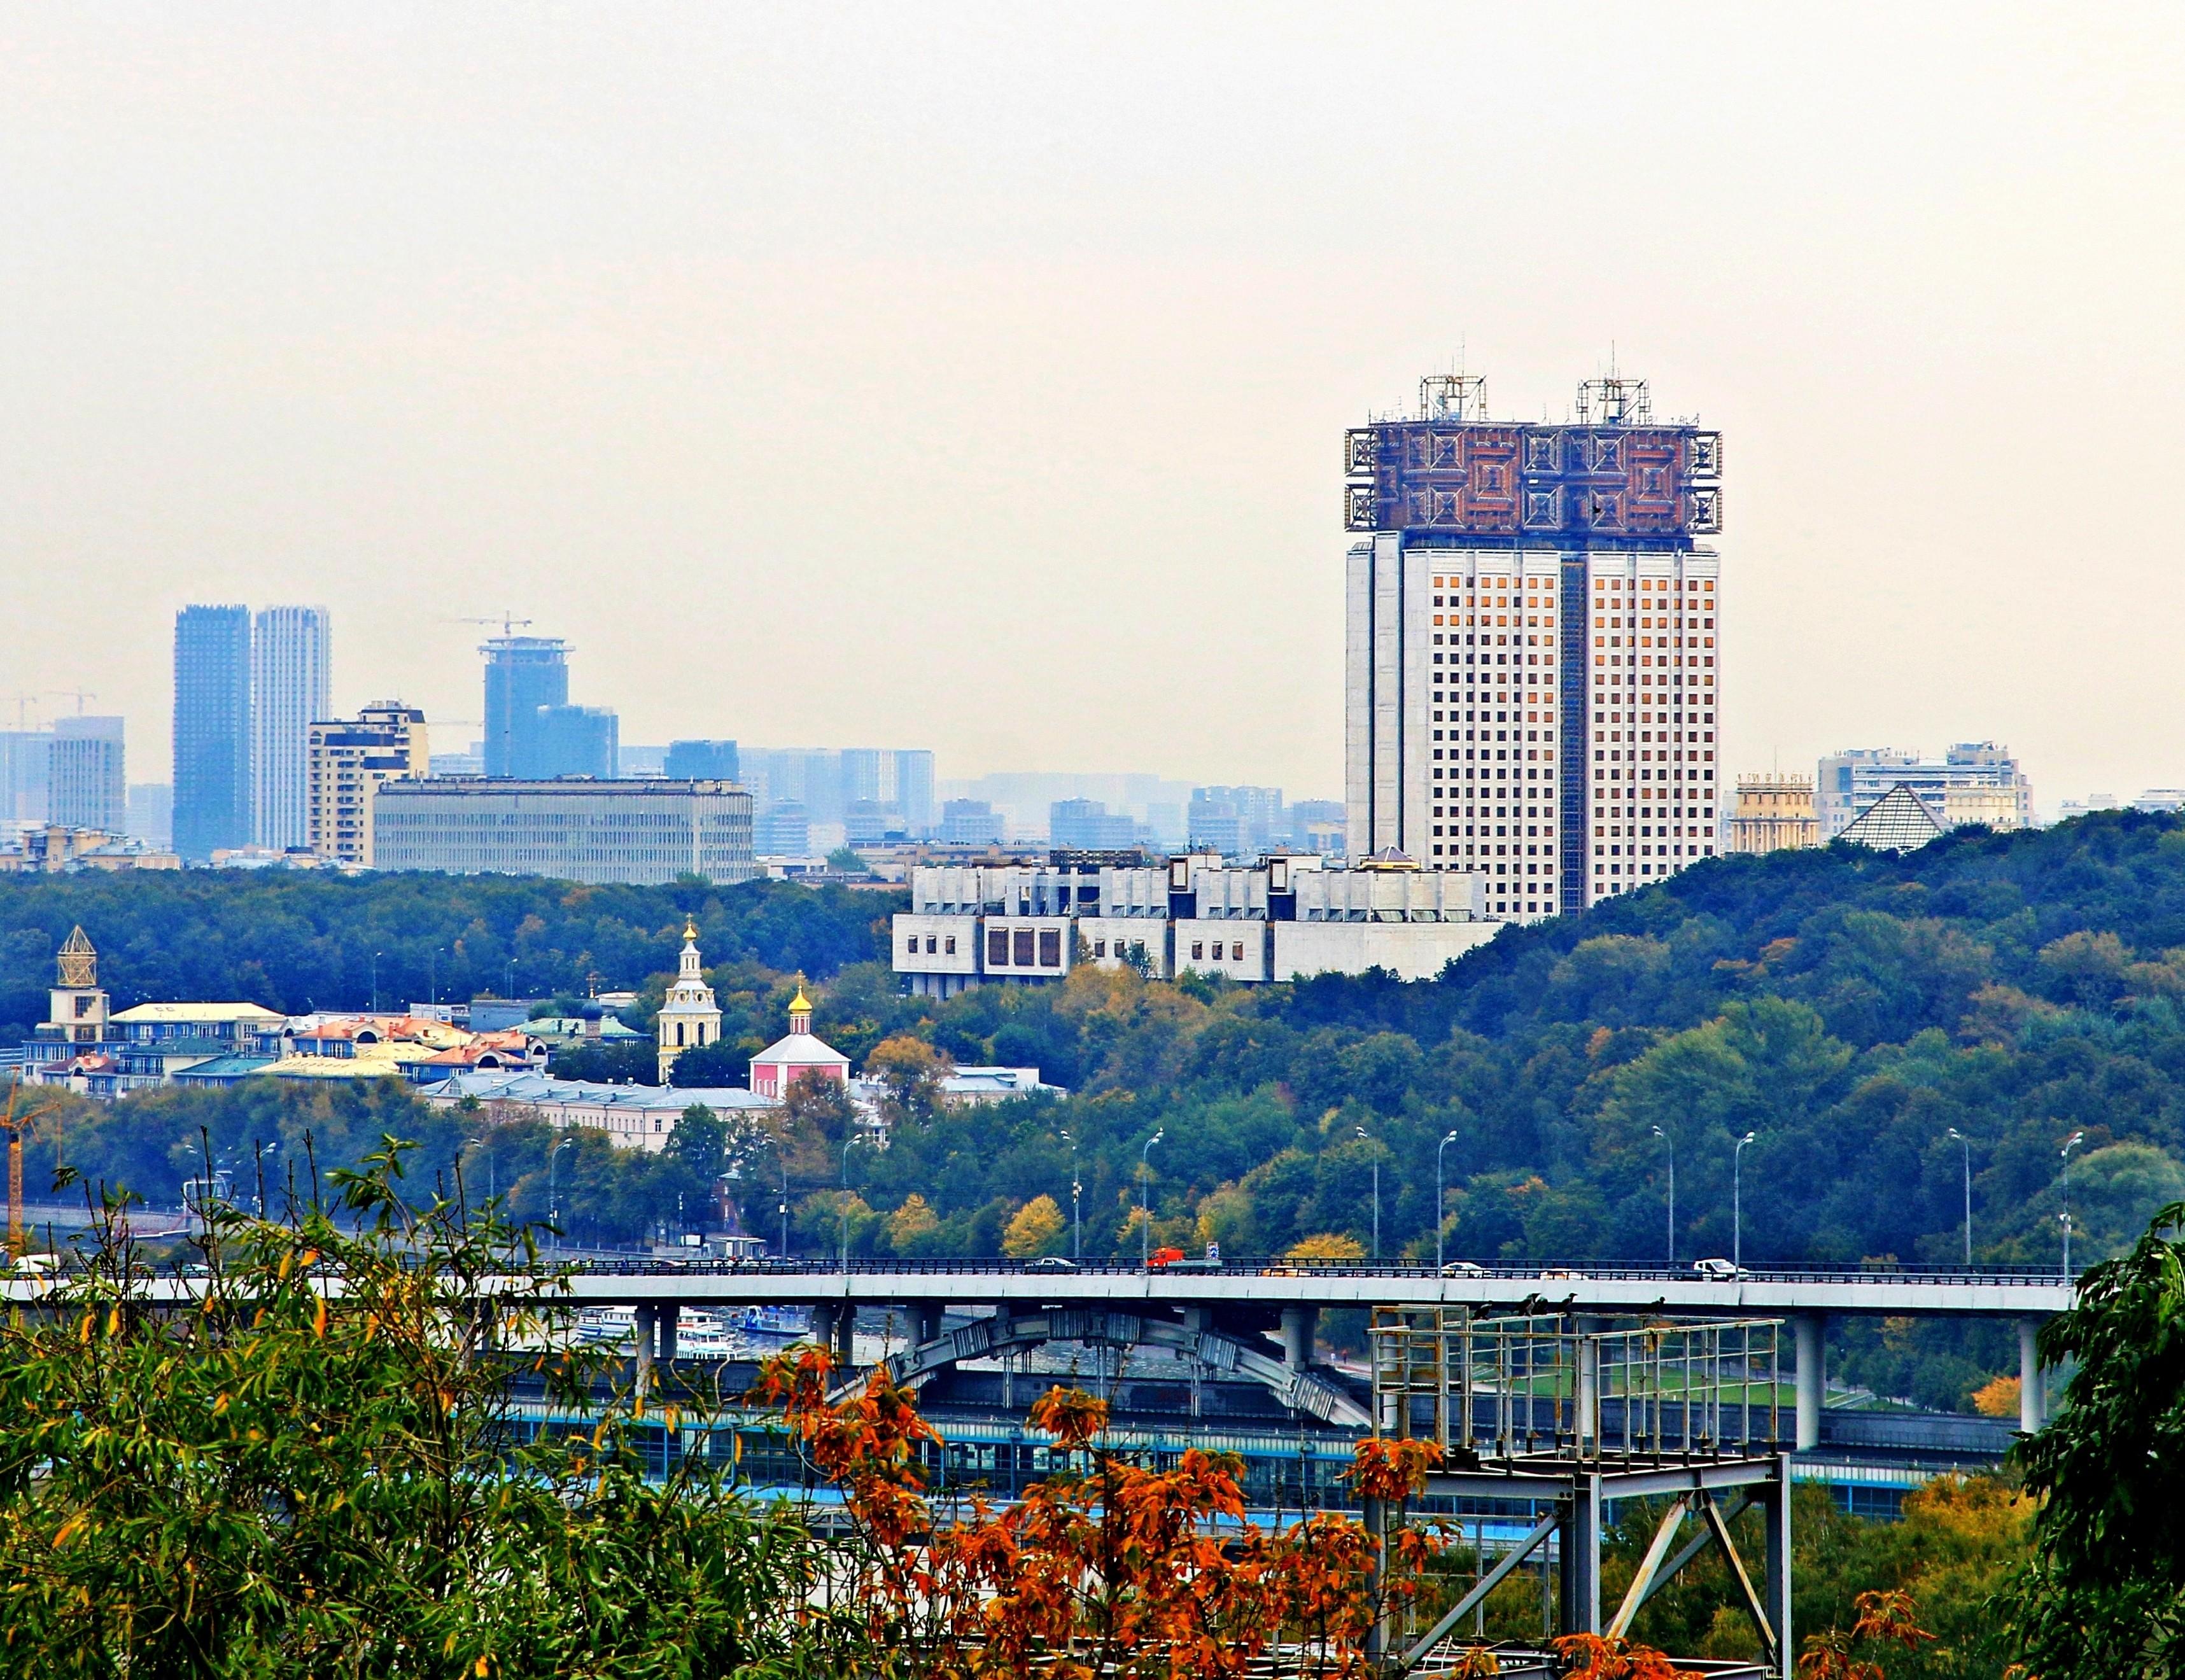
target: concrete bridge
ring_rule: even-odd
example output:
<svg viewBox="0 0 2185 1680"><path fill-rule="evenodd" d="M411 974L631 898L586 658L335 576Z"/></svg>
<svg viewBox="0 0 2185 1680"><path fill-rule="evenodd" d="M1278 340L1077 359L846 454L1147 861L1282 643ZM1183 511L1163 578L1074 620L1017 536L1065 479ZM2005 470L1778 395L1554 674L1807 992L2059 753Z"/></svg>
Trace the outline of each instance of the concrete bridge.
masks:
<svg viewBox="0 0 2185 1680"><path fill-rule="evenodd" d="M2072 1304L2074 1287L2061 1273L1942 1268L1752 1268L1719 1277L1685 1269L1585 1265L1451 1269L1256 1261L1149 1268L1124 1262L986 1261L696 1262L590 1261L570 1278L570 1298L582 1305L629 1305L639 1309L639 1358L674 1357L676 1319L680 1307L780 1305L810 1309L816 1338L833 1342L847 1362L852 1327L859 1309L900 1310L913 1324L912 1347L895 1361L900 1378L914 1381L959 1359L1010 1353L1046 1339L1160 1345L1284 1393L1287 1403L1331 1423L1362 1423L1363 1413L1310 1359L1319 1311L1385 1306L1466 1306L1484 1315L1564 1314L1582 1317L1778 1318L1791 1321L1797 1347L1797 1446L1818 1445L1825 1380L1823 1325L1833 1314L2008 1319L2019 1329L2022 1428L2039 1428L2044 1404L2034 1336L2041 1321ZM970 1328L943 1333L943 1314L952 1311L977 1319Z"/></svg>
<svg viewBox="0 0 2185 1680"><path fill-rule="evenodd" d="M1464 1306L1482 1315L1542 1314L1788 1320L1796 1336L1797 1444L1803 1451L1819 1444L1825 1379L1823 1326L1834 1314L2008 1319L2020 1331L2022 1429L2037 1430L2044 1419L2043 1389L2034 1338L2040 1322L2072 1305L2074 1285L2059 1272L1944 1268L1753 1267L1721 1276L1680 1268L1587 1265L1433 1268L1261 1261L1144 1266L1120 1261L902 1260L694 1262L590 1259L573 1264L564 1298L576 1306L628 1305L636 1309L638 1361L674 1357L681 1308L788 1305L811 1310L814 1337L834 1344L847 1367L856 1315L862 1309L902 1311L914 1328L910 1347L894 1361L899 1377L914 1383L962 1359L1012 1354L1048 1340L1165 1348L1214 1371L1261 1382L1293 1409L1341 1426L1364 1426L1366 1415L1338 1381L1312 1362L1317 1314L1324 1309ZM137 1287L147 1302L186 1303L203 1291L199 1279L146 1279ZM51 1280L0 1280L0 1300L32 1305L53 1288ZM944 1331L950 1311L975 1323Z"/></svg>

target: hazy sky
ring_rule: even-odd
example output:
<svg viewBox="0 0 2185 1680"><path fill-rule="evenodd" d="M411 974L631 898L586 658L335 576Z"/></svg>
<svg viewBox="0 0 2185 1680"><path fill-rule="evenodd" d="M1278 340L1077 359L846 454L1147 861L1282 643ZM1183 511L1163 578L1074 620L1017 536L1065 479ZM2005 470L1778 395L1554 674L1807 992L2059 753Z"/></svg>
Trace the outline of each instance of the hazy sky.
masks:
<svg viewBox="0 0 2185 1680"><path fill-rule="evenodd" d="M129 718L131 779L166 779L173 611L189 600L321 601L334 611L337 706L394 695L428 708L443 748L467 743L479 712L476 616L511 607L574 643L573 698L620 709L625 742L719 734L759 744L932 745L944 777L1014 768L1149 771L1340 794L1340 433L1465 353L1498 414L1557 414L1608 356L1726 435L1724 717L1730 767L1802 767L1834 746L2001 739L2022 754L2040 800L2185 782L2177 673L2185 628L2178 500L2185 444L2185 14L2175 6L1056 7L51 6L0 7L0 531L11 617L0 694L82 688Z"/></svg>

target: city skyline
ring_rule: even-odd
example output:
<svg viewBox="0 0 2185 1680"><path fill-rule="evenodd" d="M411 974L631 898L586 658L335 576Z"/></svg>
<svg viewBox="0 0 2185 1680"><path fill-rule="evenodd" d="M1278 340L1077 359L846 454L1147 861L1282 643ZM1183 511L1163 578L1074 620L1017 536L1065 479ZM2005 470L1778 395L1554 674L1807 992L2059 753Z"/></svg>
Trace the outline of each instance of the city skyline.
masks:
<svg viewBox="0 0 2185 1680"><path fill-rule="evenodd" d="M578 20L552 37L495 19L142 18L126 32L59 12L19 17L0 78L0 186L20 207L4 535L31 622L57 622L102 578L101 646L41 636L14 662L22 691L87 686L130 723L132 765L168 758L161 652L173 611L193 600L320 600L344 626L336 713L398 693L437 720L475 717L474 614L556 617L627 739L919 739L950 777L1056 764L1333 790L1342 767L1339 426L1402 408L1422 366L1484 372L1490 413L1561 416L1572 373L1634 366L1737 442L1724 767L1808 762L1850 743L2008 741L2050 809L2082 794L2180 783L2162 672L2185 611L2132 498L2107 494L2110 438L2160 432L2185 338L2164 303L2185 272L2180 232L2145 207L2179 196L2185 21L2128 7L2064 25L1938 7L1908 21L1803 11L1604 19L1575 36L1545 20L1410 15L1396 61L1325 21L998 20L936 60L922 12L862 23L664 12L645 32ZM1418 114L1459 85L1477 144L1420 148ZM1550 201L1620 212L1612 241L1585 215L1516 239ZM982 611L1014 596L1055 609L1017 615L999 660ZM2058 577L2055 555L2107 555L2099 592ZM1144 610L1086 611L1087 592Z"/></svg>

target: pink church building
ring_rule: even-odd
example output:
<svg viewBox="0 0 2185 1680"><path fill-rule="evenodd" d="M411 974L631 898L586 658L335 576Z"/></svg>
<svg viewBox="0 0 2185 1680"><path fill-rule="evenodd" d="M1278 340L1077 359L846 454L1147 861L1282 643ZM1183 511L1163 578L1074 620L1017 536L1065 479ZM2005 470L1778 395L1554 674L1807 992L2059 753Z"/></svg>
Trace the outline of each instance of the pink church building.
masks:
<svg viewBox="0 0 2185 1680"><path fill-rule="evenodd" d="M749 1089L756 1095L780 1100L796 1077L813 1072L847 1087L851 1060L814 1035L811 1030L812 1006L801 984L789 1009L790 1030L787 1035L751 1058Z"/></svg>

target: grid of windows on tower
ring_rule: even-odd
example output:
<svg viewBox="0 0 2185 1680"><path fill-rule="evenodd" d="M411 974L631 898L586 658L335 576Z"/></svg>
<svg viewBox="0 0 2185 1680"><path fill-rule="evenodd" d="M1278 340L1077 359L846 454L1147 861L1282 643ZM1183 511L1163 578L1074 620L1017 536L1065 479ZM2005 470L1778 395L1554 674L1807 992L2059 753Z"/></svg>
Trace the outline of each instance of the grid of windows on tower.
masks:
<svg viewBox="0 0 2185 1680"><path fill-rule="evenodd" d="M1716 852L1715 580L1710 578L1601 578L1593 580L1590 635L1591 807L1589 900L1633 890Z"/></svg>
<svg viewBox="0 0 2185 1680"><path fill-rule="evenodd" d="M1489 913L1512 916L1551 915L1557 908L1558 580L1512 568L1509 572L1433 575L1433 685L1431 693L1433 766L1430 868L1477 872L1487 879Z"/></svg>

